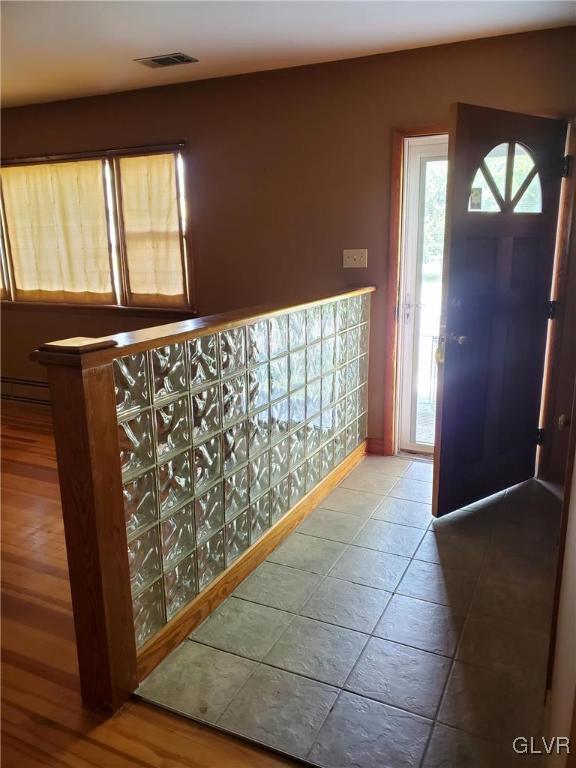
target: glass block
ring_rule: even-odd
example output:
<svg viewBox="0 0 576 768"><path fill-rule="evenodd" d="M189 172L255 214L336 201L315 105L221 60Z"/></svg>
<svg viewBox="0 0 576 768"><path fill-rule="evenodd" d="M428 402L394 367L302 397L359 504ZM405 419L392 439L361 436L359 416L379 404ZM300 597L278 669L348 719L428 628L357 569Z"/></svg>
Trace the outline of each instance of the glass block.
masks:
<svg viewBox="0 0 576 768"><path fill-rule="evenodd" d="M336 302L329 302L331 303L324 304L321 309L322 313L322 335L324 338L332 335L336 332Z"/></svg>
<svg viewBox="0 0 576 768"><path fill-rule="evenodd" d="M200 492L205 489L215 481L222 476L222 460L220 435L217 435L194 447L193 452L194 480L196 493Z"/></svg>
<svg viewBox="0 0 576 768"><path fill-rule="evenodd" d="M363 413L358 420L358 433L359 443L366 439L367 435L367 413Z"/></svg>
<svg viewBox="0 0 576 768"><path fill-rule="evenodd" d="M288 315L280 315L269 319L269 334L270 356L271 358L286 352L288 348Z"/></svg>
<svg viewBox="0 0 576 768"><path fill-rule="evenodd" d="M350 453L357 445L357 426L355 422L346 428L346 454Z"/></svg>
<svg viewBox="0 0 576 768"><path fill-rule="evenodd" d="M335 373L330 373L322 377L322 386L321 399L323 408L333 403L335 398Z"/></svg>
<svg viewBox="0 0 576 768"><path fill-rule="evenodd" d="M166 622L164 611L164 605L162 584L159 580L146 589L133 599L133 613L135 637L137 647L141 646L164 626Z"/></svg>
<svg viewBox="0 0 576 768"><path fill-rule="evenodd" d="M191 395L193 430L193 441L196 442L202 439L206 436L220 430L221 426L220 399L220 392L217 384L196 392Z"/></svg>
<svg viewBox="0 0 576 768"><path fill-rule="evenodd" d="M342 332L335 336L335 365L340 366L345 364L347 359L347 332Z"/></svg>
<svg viewBox="0 0 576 768"><path fill-rule="evenodd" d="M321 455L321 476L322 478L326 477L333 468L334 460L334 450L333 441L329 441L322 447L320 455Z"/></svg>
<svg viewBox="0 0 576 768"><path fill-rule="evenodd" d="M358 359L358 379L360 383L365 383L368 379L368 355L364 355Z"/></svg>
<svg viewBox="0 0 576 768"><path fill-rule="evenodd" d="M269 372L269 366L267 363L258 366L248 371L248 406L250 412L268 404L270 397Z"/></svg>
<svg viewBox="0 0 576 768"><path fill-rule="evenodd" d="M334 396L336 400L340 399L342 397L346 394L346 366L343 366L335 370L335 387Z"/></svg>
<svg viewBox="0 0 576 768"><path fill-rule="evenodd" d="M270 407L270 438L273 445L282 439L288 432L290 423L289 418L289 401L287 397L274 403Z"/></svg>
<svg viewBox="0 0 576 768"><path fill-rule="evenodd" d="M368 322L369 318L370 310L370 298L369 294L363 294L360 298L360 322Z"/></svg>
<svg viewBox="0 0 576 768"><path fill-rule="evenodd" d="M340 463L345 457L347 452L346 449L346 430L342 430L335 435L333 443L334 445L334 464L336 465Z"/></svg>
<svg viewBox="0 0 576 768"><path fill-rule="evenodd" d="M249 495L249 476L248 467L246 466L238 470L224 480L224 495L225 517L227 521L234 517L248 505Z"/></svg>
<svg viewBox="0 0 576 768"><path fill-rule="evenodd" d="M338 431L345 428L346 424L346 398L342 398L335 403L334 410L334 422L335 430Z"/></svg>
<svg viewBox="0 0 576 768"><path fill-rule="evenodd" d="M340 299L336 304L336 331L342 331L348 327L348 299Z"/></svg>
<svg viewBox="0 0 576 768"><path fill-rule="evenodd" d="M357 398L353 392L345 398L346 408L346 423L348 424L355 420L357 416Z"/></svg>
<svg viewBox="0 0 576 768"><path fill-rule="evenodd" d="M286 355L272 360L270 363L270 395L272 400L285 396L288 391L288 356Z"/></svg>
<svg viewBox="0 0 576 768"><path fill-rule="evenodd" d="M189 364L190 376L190 386L193 387L201 386L217 380L218 376L218 359L217 336L214 334L193 339L188 341Z"/></svg>
<svg viewBox="0 0 576 768"><path fill-rule="evenodd" d="M158 482L160 509L162 515L166 514L168 511L192 495L192 469L189 450L177 455L168 461L158 467Z"/></svg>
<svg viewBox="0 0 576 768"><path fill-rule="evenodd" d="M278 483L271 488L270 495L270 516L272 524L281 518L289 509L289 478L285 477Z"/></svg>
<svg viewBox="0 0 576 768"><path fill-rule="evenodd" d="M115 359L113 364L114 372L116 406L118 414L123 414L131 410L145 407L149 404L150 392L148 370L148 359L146 353L138 353Z"/></svg>
<svg viewBox="0 0 576 768"><path fill-rule="evenodd" d="M305 419L306 405L306 400L305 389L302 389L295 392L290 395L290 427L293 429L304 423Z"/></svg>
<svg viewBox="0 0 576 768"><path fill-rule="evenodd" d="M222 382L222 417L223 425L227 426L240 419L246 414L247 401L246 392L246 379L244 375L239 375L228 379Z"/></svg>
<svg viewBox="0 0 576 768"><path fill-rule="evenodd" d="M353 390L358 386L359 382L359 373L358 359L348 363L346 367L346 388L347 392L351 392Z"/></svg>
<svg viewBox="0 0 576 768"><path fill-rule="evenodd" d="M226 525L225 534L226 566L230 565L239 555L249 547L250 541L250 521L249 510L246 510Z"/></svg>
<svg viewBox="0 0 576 768"><path fill-rule="evenodd" d="M319 448L321 440L321 421L320 414L306 424L306 455L309 456Z"/></svg>
<svg viewBox="0 0 576 768"><path fill-rule="evenodd" d="M320 452L316 452L307 460L306 475L306 487L307 491L310 491L319 483L321 474L321 457Z"/></svg>
<svg viewBox="0 0 576 768"><path fill-rule="evenodd" d="M306 427L302 427L302 428L291 434L289 438L289 465L291 469L303 461L305 457L306 441Z"/></svg>
<svg viewBox="0 0 576 768"><path fill-rule="evenodd" d="M292 507L302 499L306 492L306 463L302 463L301 465L289 473L289 499L290 507Z"/></svg>
<svg viewBox="0 0 576 768"><path fill-rule="evenodd" d="M265 319L254 323L247 326L246 330L247 336L247 352L248 364L253 365L268 360L269 354L269 346L268 323Z"/></svg>
<svg viewBox="0 0 576 768"><path fill-rule="evenodd" d="M125 476L149 466L153 461L151 418L149 411L145 411L120 423L118 427L118 433L120 457L122 472Z"/></svg>
<svg viewBox="0 0 576 768"><path fill-rule="evenodd" d="M306 344L306 310L300 310L289 315L289 341L290 349L293 350L303 346Z"/></svg>
<svg viewBox="0 0 576 768"><path fill-rule="evenodd" d="M196 596L197 592L196 565L196 555L193 553L181 561L173 568L164 573L164 586L167 618L170 619Z"/></svg>
<svg viewBox="0 0 576 768"><path fill-rule="evenodd" d="M322 442L324 442L332 437L334 433L334 407L329 407L323 411L321 416L322 436Z"/></svg>
<svg viewBox="0 0 576 768"><path fill-rule="evenodd" d="M333 370L335 366L335 337L330 337L322 340L322 363L321 368L323 373L327 373Z"/></svg>
<svg viewBox="0 0 576 768"><path fill-rule="evenodd" d="M271 524L270 517L270 498L268 493L266 493L250 506L250 524L251 538L250 540L252 544L262 537L265 531L269 529Z"/></svg>
<svg viewBox="0 0 576 768"><path fill-rule="evenodd" d="M307 347L306 364L306 369L307 381L312 381L321 375L322 368L321 367L321 343L317 343Z"/></svg>
<svg viewBox="0 0 576 768"><path fill-rule="evenodd" d="M367 384L363 384L358 391L358 413L361 414L368 410L368 388Z"/></svg>
<svg viewBox="0 0 576 768"><path fill-rule="evenodd" d="M270 446L270 432L269 411L266 409L249 417L248 422L248 451L250 458L260 453Z"/></svg>
<svg viewBox="0 0 576 768"><path fill-rule="evenodd" d="M246 422L243 421L229 428L223 432L222 443L223 441L223 463L224 473L228 474L234 470L237 466L245 462L248 457L248 431Z"/></svg>
<svg viewBox="0 0 576 768"><path fill-rule="evenodd" d="M249 466L250 474L250 500L254 499L269 489L270 483L269 460L269 452L265 452L259 456L250 460Z"/></svg>
<svg viewBox="0 0 576 768"><path fill-rule="evenodd" d="M358 331L358 338L359 354L363 353L367 353L369 349L369 325L365 323L360 325Z"/></svg>
<svg viewBox="0 0 576 768"><path fill-rule="evenodd" d="M290 354L290 390L292 391L301 387L304 386L306 378L306 349L301 349Z"/></svg>
<svg viewBox="0 0 576 768"><path fill-rule="evenodd" d="M275 483L288 472L289 442L289 438L285 438L276 445L271 448L270 455L270 482Z"/></svg>
<svg viewBox="0 0 576 768"><path fill-rule="evenodd" d="M158 460L174 452L184 449L190 442L191 436L187 396L155 409L156 433L156 455Z"/></svg>
<svg viewBox="0 0 576 768"><path fill-rule="evenodd" d="M128 543L128 558L132 593L136 593L146 585L152 582L161 575L161 555L158 528L154 526Z"/></svg>
<svg viewBox="0 0 576 768"><path fill-rule="evenodd" d="M197 564L199 592L210 584L224 568L225 564L224 549L224 531L221 530L197 548Z"/></svg>
<svg viewBox="0 0 576 768"><path fill-rule="evenodd" d="M306 339L308 345L320 339L322 334L322 310L321 306L315 306L307 309L306 330Z"/></svg>
<svg viewBox="0 0 576 768"><path fill-rule="evenodd" d="M321 408L321 380L317 379L306 386L306 418L308 419L320 412Z"/></svg>
<svg viewBox="0 0 576 768"><path fill-rule="evenodd" d="M220 365L221 375L224 376L240 370L246 365L246 352L245 327L238 327L219 332L220 354Z"/></svg>
<svg viewBox="0 0 576 768"><path fill-rule="evenodd" d="M219 530L224 525L224 514L222 485L218 484L194 500L194 511L197 542L201 543L211 537L215 531Z"/></svg>
<svg viewBox="0 0 576 768"><path fill-rule="evenodd" d="M354 296L349 298L348 303L348 323L349 327L358 325L360 323L361 305L360 296Z"/></svg>
<svg viewBox="0 0 576 768"><path fill-rule="evenodd" d="M154 399L161 399L187 390L185 348L182 343L161 347L151 350L152 369L154 385Z"/></svg>
<svg viewBox="0 0 576 768"><path fill-rule="evenodd" d="M162 554L164 566L168 567L182 558L193 550L195 544L194 523L194 512L193 505L188 505L163 520L160 527L161 537Z"/></svg>
<svg viewBox="0 0 576 768"><path fill-rule="evenodd" d="M359 340L360 336L359 331L359 327L356 327L349 330L347 336L347 359L352 360L360 355Z"/></svg>
<svg viewBox="0 0 576 768"><path fill-rule="evenodd" d="M156 500L155 472L151 470L124 485L123 489L124 507L127 535L131 534L140 528L153 522L158 516Z"/></svg>

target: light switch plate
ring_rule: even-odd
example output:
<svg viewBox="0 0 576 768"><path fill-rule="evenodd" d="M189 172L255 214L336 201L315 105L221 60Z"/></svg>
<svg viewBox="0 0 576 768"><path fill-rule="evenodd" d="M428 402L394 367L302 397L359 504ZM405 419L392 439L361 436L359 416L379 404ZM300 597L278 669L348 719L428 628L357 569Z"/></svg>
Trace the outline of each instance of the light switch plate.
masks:
<svg viewBox="0 0 576 768"><path fill-rule="evenodd" d="M343 249L343 268L367 268L367 249Z"/></svg>

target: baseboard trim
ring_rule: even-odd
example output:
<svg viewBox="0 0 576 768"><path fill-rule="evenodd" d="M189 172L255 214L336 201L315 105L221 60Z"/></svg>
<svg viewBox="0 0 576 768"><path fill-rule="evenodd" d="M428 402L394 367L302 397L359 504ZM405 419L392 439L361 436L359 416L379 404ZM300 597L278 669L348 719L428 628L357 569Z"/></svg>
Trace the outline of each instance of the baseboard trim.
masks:
<svg viewBox="0 0 576 768"><path fill-rule="evenodd" d="M385 440L381 438L367 438L367 453L374 455L391 455L387 449L387 445Z"/></svg>
<svg viewBox="0 0 576 768"><path fill-rule="evenodd" d="M50 403L50 394L47 382L5 376L0 377L1 395L2 399L6 400L46 405Z"/></svg>
<svg viewBox="0 0 576 768"><path fill-rule="evenodd" d="M138 681L142 681L173 650L224 600L233 592L236 588L316 507L362 459L366 452L366 442L363 442L282 518L270 528L264 536L247 550L241 557L144 646L138 651L137 672Z"/></svg>

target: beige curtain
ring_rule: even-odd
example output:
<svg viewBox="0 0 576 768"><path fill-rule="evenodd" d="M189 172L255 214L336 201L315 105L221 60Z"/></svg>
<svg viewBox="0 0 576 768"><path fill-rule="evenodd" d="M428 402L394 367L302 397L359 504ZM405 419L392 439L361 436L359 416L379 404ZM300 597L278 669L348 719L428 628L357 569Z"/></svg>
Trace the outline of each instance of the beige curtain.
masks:
<svg viewBox="0 0 576 768"><path fill-rule="evenodd" d="M124 157L119 160L122 208L128 277L131 300L133 304L182 304L185 298L176 178L176 158L174 154L155 154L155 155Z"/></svg>
<svg viewBox="0 0 576 768"><path fill-rule="evenodd" d="M114 303L110 263L103 176L103 164L101 160L79 161L8 167L1 170L7 232L13 268L16 298L22 300Z"/></svg>

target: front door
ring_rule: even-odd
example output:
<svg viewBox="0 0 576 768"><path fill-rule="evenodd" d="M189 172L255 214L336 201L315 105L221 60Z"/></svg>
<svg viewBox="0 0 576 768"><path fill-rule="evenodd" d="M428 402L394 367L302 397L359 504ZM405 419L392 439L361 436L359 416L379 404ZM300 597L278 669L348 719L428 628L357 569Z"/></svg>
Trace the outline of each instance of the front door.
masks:
<svg viewBox="0 0 576 768"><path fill-rule="evenodd" d="M459 104L454 107L450 133L445 252L443 266L443 303L440 333L436 426L433 513L440 516L534 476L558 210L567 124L563 121Z"/></svg>

